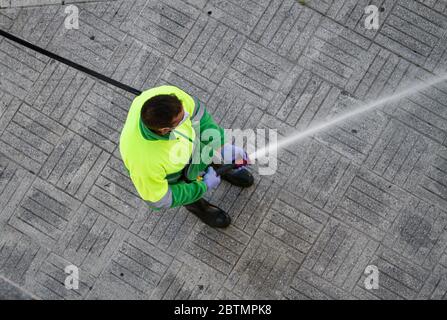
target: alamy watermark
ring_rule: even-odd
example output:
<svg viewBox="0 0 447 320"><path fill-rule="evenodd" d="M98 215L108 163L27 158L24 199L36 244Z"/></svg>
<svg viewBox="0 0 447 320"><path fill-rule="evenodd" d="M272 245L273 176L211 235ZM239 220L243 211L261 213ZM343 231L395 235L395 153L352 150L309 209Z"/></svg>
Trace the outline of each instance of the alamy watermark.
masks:
<svg viewBox="0 0 447 320"><path fill-rule="evenodd" d="M373 265L368 265L365 269L364 273L366 277L364 281L365 288L368 290L375 290L379 289L379 270L377 266Z"/></svg>
<svg viewBox="0 0 447 320"><path fill-rule="evenodd" d="M224 129L225 141L245 150L249 158L250 164L258 164L258 173L261 175L273 175L277 169L277 131L273 129L247 129L243 130L239 129ZM226 164L230 164L242 159L234 159L234 155L230 154L221 154L215 150L221 150L221 131L216 129L206 129L195 137L194 143L180 143L173 145L169 153L169 159L171 163L188 165L188 163L195 164L205 163ZM176 131L172 131L170 135L170 140L185 138L182 134ZM268 146L268 152L264 152L258 156L256 152L260 150L265 150Z"/></svg>
<svg viewBox="0 0 447 320"><path fill-rule="evenodd" d="M66 2L63 0L0 0L0 9L27 7L41 6L50 5L62 5ZM79 8L72 3L76 2L77 1L71 1L71 4L65 7L64 11L67 16L66 17L64 23L65 28L69 30L74 29L79 29ZM82 0L78 1L82 3Z"/></svg>
<svg viewBox="0 0 447 320"><path fill-rule="evenodd" d="M64 286L65 285L66 290L78 290L79 288L79 270L77 266L73 265L69 265L65 267L64 272L69 275L65 278Z"/></svg>
<svg viewBox="0 0 447 320"><path fill-rule="evenodd" d="M70 5L65 8L65 12L67 15L64 22L65 28L70 30L71 29L79 29L79 10L77 6L74 5Z"/></svg>
<svg viewBox="0 0 447 320"><path fill-rule="evenodd" d="M379 9L377 6L373 5L368 5L365 9L365 14L369 15L365 18L364 24L365 28L369 30L373 29L374 30L378 30L379 28Z"/></svg>

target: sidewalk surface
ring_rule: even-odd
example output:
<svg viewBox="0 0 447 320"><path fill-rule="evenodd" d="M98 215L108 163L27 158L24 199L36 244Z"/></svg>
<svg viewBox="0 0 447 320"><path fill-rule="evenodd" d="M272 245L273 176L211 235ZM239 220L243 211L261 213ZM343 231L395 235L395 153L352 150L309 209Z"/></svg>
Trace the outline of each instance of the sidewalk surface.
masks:
<svg viewBox="0 0 447 320"><path fill-rule="evenodd" d="M134 96L0 37L0 298L83 299L440 299L447 297L447 82L304 140L279 152L277 174L270 176L256 176L255 187L244 190L223 183L208 198L231 214L234 224L226 230L212 230L182 208L153 213L138 196L123 167L118 150L119 134ZM306 4L293 0L141 0L83 1L41 5L0 9L0 29L140 90L171 83L198 97L223 127L248 129L265 128L277 129L279 136L297 130L357 103L395 92L400 87L447 72L447 2L443 0L371 0L379 9L379 30L365 29L367 0L307 0ZM66 290L64 269L71 264L79 268L79 290ZM366 268L373 265L379 270L379 290L365 288ZM79 10L79 29L66 29L65 22L73 12L64 10L73 2Z"/></svg>

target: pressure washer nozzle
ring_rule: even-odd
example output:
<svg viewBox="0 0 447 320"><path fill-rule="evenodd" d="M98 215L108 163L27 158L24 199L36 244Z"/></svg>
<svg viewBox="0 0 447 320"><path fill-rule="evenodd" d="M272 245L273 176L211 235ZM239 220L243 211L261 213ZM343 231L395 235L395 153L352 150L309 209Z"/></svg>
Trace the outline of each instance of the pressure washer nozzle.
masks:
<svg viewBox="0 0 447 320"><path fill-rule="evenodd" d="M243 159L242 163L236 164L235 162L234 166L234 170L235 169L245 166L249 165L249 164L248 160L244 159Z"/></svg>

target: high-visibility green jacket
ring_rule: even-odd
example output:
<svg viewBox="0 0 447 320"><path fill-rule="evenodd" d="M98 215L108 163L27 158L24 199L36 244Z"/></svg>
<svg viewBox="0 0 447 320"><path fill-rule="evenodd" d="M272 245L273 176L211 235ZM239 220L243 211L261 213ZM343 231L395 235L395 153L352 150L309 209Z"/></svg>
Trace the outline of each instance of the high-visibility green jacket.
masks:
<svg viewBox="0 0 447 320"><path fill-rule="evenodd" d="M133 100L120 139L120 151L123 162L138 193L154 209L176 207L194 202L202 197L207 189L206 184L196 178L210 165L211 160L205 162L201 160L197 163L188 165L194 154L198 154L207 146L212 152L224 144L224 130L216 124L203 105L198 100L175 86L161 86L145 91ZM170 135L160 136L144 126L140 115L143 104L150 98L162 94L173 94L180 100L185 111L190 115L186 121L172 131ZM219 140L201 141L201 133L207 129L215 129L220 133ZM187 181L181 177L186 166Z"/></svg>

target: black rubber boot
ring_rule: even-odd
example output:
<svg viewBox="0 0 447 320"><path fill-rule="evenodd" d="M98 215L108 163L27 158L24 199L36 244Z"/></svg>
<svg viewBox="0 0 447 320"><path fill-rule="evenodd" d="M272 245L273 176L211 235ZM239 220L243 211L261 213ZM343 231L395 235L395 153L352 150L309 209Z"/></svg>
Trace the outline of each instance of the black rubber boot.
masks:
<svg viewBox="0 0 447 320"><path fill-rule="evenodd" d="M229 226L231 222L231 218L226 212L219 208L209 203L209 202L202 198L195 202L191 204L185 206L186 209L194 214L206 224L214 228L225 228Z"/></svg>
<svg viewBox="0 0 447 320"><path fill-rule="evenodd" d="M236 186L240 187L245 188L252 186L254 182L254 177L247 169L243 168L241 169L234 169L222 175L221 178L227 181L233 185Z"/></svg>

